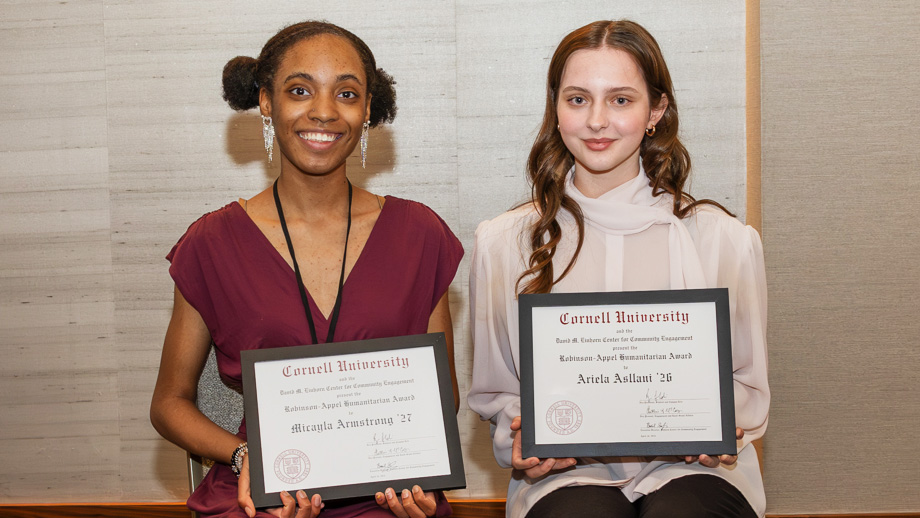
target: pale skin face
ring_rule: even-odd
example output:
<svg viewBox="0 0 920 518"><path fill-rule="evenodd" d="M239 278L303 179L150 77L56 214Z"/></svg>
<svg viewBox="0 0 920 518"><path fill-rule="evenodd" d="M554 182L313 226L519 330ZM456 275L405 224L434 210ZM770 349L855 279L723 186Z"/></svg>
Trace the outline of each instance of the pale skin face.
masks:
<svg viewBox="0 0 920 518"><path fill-rule="evenodd" d="M271 117L275 127L276 143L280 149L282 173L291 169L309 175L327 175L333 173L344 173L346 159L358 144L363 124L370 117L370 97L367 93L367 79L358 53L348 41L333 35L320 35L299 42L287 50L275 73L274 90L270 93L264 89L260 91L260 109L263 115Z"/></svg>
<svg viewBox="0 0 920 518"><path fill-rule="evenodd" d="M667 105L667 99L664 95L652 105L643 75L631 56L622 50L605 47L575 51L568 59L561 79L556 107L560 133L563 141L575 160L575 185L587 196L596 197L636 177L639 172L639 147L647 129L658 123Z"/></svg>
<svg viewBox="0 0 920 518"><path fill-rule="evenodd" d="M575 159L575 185L585 196L598 197L639 175L639 148L646 130L659 122L669 102L665 94L652 105L643 75L630 55L621 50L606 48L577 50L568 58L561 79L556 107L560 133L564 143ZM515 417L510 426L513 433L512 454L512 467L522 472L526 478L536 479L553 472L569 469L577 463L575 458L523 458L521 442L521 417ZM732 465L738 460L736 455L695 455L675 458L688 463L698 462L706 467L715 468L723 464ZM736 438L740 440L744 434L742 428L736 428Z"/></svg>

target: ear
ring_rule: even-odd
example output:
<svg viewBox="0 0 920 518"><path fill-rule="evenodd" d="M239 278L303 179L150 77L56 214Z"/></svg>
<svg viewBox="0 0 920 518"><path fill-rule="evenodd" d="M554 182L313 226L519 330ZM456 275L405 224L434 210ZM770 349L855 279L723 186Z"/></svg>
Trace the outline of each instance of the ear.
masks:
<svg viewBox="0 0 920 518"><path fill-rule="evenodd" d="M259 105L260 111L262 116L270 117L272 116L271 103L271 98L270 94L266 88L260 88L259 93Z"/></svg>
<svg viewBox="0 0 920 518"><path fill-rule="evenodd" d="M659 101L657 106L653 106L650 112L649 122L651 126L657 125L659 121L662 117L668 106L669 102L666 94L662 93Z"/></svg>

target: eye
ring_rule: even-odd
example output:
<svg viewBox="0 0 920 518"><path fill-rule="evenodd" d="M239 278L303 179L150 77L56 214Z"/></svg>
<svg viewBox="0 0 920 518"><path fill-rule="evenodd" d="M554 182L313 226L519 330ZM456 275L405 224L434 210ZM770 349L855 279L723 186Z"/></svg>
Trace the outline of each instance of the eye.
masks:
<svg viewBox="0 0 920 518"><path fill-rule="evenodd" d="M619 106L623 106L627 105L630 101L626 98L621 96L614 99L613 102L614 104Z"/></svg>
<svg viewBox="0 0 920 518"><path fill-rule="evenodd" d="M304 96L309 95L309 92L303 87L299 87L299 86L293 88L289 90L293 95L298 96Z"/></svg>
<svg viewBox="0 0 920 518"><path fill-rule="evenodd" d="M577 106L578 105L582 105L586 103L587 101L584 97L578 96L574 96L570 98L569 99L569 103L570 103Z"/></svg>
<svg viewBox="0 0 920 518"><path fill-rule="evenodd" d="M339 94L339 96L345 99L357 99L359 95L355 92L351 91L343 91L343 92Z"/></svg>

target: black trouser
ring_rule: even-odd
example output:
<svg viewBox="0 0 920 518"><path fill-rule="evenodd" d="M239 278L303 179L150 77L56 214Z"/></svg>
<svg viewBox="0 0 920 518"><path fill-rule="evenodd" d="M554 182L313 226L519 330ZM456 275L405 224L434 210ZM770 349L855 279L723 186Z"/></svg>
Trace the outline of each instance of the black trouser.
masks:
<svg viewBox="0 0 920 518"><path fill-rule="evenodd" d="M559 488L540 499L529 511L526 518L610 517L627 518L757 518L755 513L740 491L722 478L711 475L690 475L672 480L654 492L630 503L619 488L606 486L579 486Z"/></svg>

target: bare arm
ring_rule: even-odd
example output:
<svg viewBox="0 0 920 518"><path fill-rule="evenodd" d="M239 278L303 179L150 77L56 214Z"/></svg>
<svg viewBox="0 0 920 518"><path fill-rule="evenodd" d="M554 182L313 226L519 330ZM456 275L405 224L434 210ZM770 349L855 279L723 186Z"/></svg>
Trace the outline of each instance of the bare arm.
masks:
<svg viewBox="0 0 920 518"><path fill-rule="evenodd" d="M431 333L443 332L445 334L448 357L455 405L455 411L459 411L459 392L454 362L452 322L450 311L449 296L449 290L440 299L432 313L429 319L428 332Z"/></svg>
<svg viewBox="0 0 920 518"><path fill-rule="evenodd" d="M176 287L172 315L165 337L158 376L151 403L150 418L155 429L165 438L192 453L224 463L229 463L231 455L240 442L239 438L216 425L200 412L196 406L197 384L208 355L211 339L208 329L198 312L190 305Z"/></svg>

